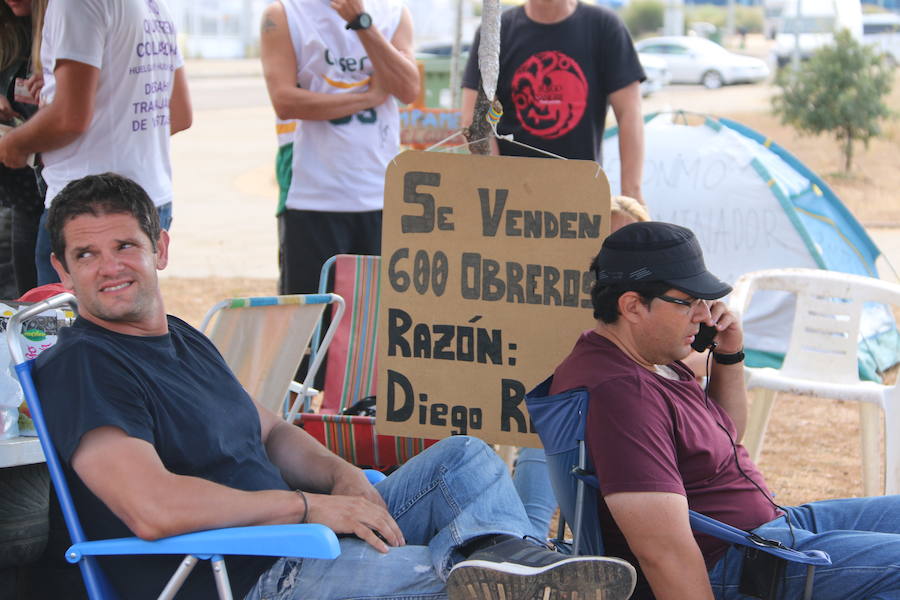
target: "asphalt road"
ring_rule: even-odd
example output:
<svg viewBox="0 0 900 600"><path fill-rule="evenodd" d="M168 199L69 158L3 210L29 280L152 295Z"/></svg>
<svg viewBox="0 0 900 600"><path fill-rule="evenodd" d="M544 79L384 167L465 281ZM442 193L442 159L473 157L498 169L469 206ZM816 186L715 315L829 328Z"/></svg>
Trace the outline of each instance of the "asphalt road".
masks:
<svg viewBox="0 0 900 600"><path fill-rule="evenodd" d="M187 67L194 109L194 123L190 129L175 136L172 143L175 200L170 263L163 276L194 277L277 277L277 251L275 210L277 193L274 177L275 138L273 114L257 60L241 61L192 61ZM772 87L764 85L728 86L719 90L707 90L699 86L668 86L644 101L644 112L678 109L716 114L725 105L731 111L746 112L768 110ZM873 228L870 233L888 259L900 268L900 233L893 229Z"/></svg>

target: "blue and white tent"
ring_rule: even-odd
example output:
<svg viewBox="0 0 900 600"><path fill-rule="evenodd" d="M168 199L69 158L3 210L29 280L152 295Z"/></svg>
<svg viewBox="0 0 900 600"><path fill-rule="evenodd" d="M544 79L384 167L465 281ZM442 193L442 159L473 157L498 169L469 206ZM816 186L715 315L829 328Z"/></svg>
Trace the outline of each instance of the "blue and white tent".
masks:
<svg viewBox="0 0 900 600"><path fill-rule="evenodd" d="M709 270L733 284L741 274L758 269L796 267L819 268L878 277L875 261L881 253L861 225L821 179L786 150L764 136L736 122L723 118L698 118L680 113L656 113L645 118L644 197L653 219L676 223L692 229L700 240ZM779 366L785 352L790 328L792 298L785 293L765 292L755 297L745 317L745 338L749 366ZM872 304L863 312L860 375L867 379L880 379L878 374L897 362L900 339L893 316L886 307ZM609 130L603 145L604 167L614 194L620 193L617 129Z"/></svg>

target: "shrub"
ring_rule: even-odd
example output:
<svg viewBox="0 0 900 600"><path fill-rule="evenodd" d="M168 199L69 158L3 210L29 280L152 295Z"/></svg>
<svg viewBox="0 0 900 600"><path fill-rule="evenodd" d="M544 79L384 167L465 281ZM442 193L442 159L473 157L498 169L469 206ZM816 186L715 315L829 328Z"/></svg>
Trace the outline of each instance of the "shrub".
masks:
<svg viewBox="0 0 900 600"><path fill-rule="evenodd" d="M782 92L773 98L773 110L783 123L792 125L801 131L815 134L826 132L833 134L841 145L845 171L851 171L854 141L862 141L866 146L871 138L881 135L881 121L893 115L883 100L890 92L893 76L893 66L871 47L857 42L848 31L844 30L835 36L835 42L816 51L809 60L801 65L796 72L790 68L782 69L776 81Z"/></svg>
<svg viewBox="0 0 900 600"><path fill-rule="evenodd" d="M624 9L622 13L622 17L633 38L637 38L644 34L651 33L655 33L663 26L664 10L664 4L658 0L633 0Z"/></svg>

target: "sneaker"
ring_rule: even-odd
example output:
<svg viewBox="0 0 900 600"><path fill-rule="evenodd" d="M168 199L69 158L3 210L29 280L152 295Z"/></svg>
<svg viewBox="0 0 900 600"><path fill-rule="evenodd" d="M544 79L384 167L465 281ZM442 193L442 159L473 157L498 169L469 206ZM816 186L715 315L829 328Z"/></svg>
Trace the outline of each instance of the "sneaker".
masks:
<svg viewBox="0 0 900 600"><path fill-rule="evenodd" d="M476 552L452 568L447 581L448 600L626 600L634 589L636 578L635 569L626 561L612 557L569 556L554 552L523 539L511 538Z"/></svg>

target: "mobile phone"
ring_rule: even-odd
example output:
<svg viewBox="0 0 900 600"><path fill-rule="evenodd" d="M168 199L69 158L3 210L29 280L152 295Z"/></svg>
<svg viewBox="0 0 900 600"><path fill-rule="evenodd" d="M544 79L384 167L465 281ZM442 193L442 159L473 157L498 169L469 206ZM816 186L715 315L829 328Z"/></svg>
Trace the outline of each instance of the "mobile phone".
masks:
<svg viewBox="0 0 900 600"><path fill-rule="evenodd" d="M709 348L713 348L717 345L713 340L718 332L716 328L701 322L699 326L699 330L695 337L694 341L691 343L691 347L698 352L703 352Z"/></svg>

